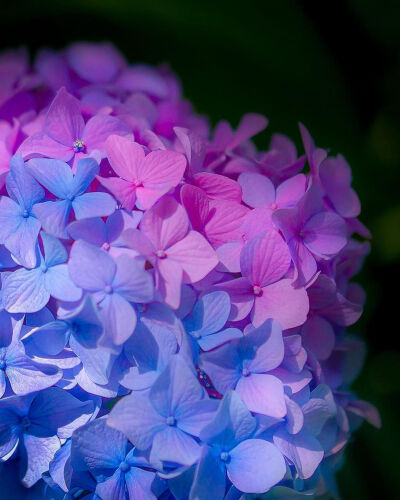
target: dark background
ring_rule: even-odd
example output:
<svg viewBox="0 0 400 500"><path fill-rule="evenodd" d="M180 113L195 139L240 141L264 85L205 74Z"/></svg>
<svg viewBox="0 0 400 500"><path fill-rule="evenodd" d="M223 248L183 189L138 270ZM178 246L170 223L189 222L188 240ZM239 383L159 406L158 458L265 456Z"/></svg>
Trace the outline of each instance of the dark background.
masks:
<svg viewBox="0 0 400 500"><path fill-rule="evenodd" d="M284 0L239 1L233 0L118 0L16 1L2 7L0 17L0 48L26 44L33 52L42 45L60 47L76 39L113 41L131 61L168 62L181 77L186 95L193 103L197 111L209 115L213 123L224 117L235 125L243 113L253 111L264 113L270 120L269 129L257 138L258 146L266 148L272 132L283 132L294 138L299 145L298 120L307 125L319 146L330 147L333 153L343 152L353 168L354 184L363 204L362 219L373 232L372 252L359 279L369 295L365 314L354 330L366 339L369 349L366 366L355 387L361 397L378 405L384 426L380 432L365 424L348 448L346 465L338 475L343 500L400 499L398 483L400 443L399 411L400 371L399 336L400 198L399 194L400 168L400 8L397 0L302 1Z"/></svg>

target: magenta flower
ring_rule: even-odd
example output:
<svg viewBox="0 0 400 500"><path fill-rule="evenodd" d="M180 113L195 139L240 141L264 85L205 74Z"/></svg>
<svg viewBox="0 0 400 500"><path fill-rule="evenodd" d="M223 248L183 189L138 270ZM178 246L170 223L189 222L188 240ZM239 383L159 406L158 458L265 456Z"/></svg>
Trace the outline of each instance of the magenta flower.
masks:
<svg viewBox="0 0 400 500"><path fill-rule="evenodd" d="M299 174L283 182L275 189L274 185L269 179L263 175L255 173L246 173L240 175L238 181L241 186L243 194L243 201L252 208L263 207L272 212L280 208L286 208L295 206L300 199L304 194L306 190L306 178L304 174Z"/></svg>
<svg viewBox="0 0 400 500"><path fill-rule="evenodd" d="M182 206L171 197L166 197L144 215L140 225L140 230L127 230L125 234L125 240L128 246L144 255L155 269L156 273L156 285L158 290L167 304L174 308L178 308L180 303L181 287L182 282L195 283L203 278L217 265L218 261L216 254L205 238L198 231L189 230L189 223L188 218Z"/></svg>
<svg viewBox="0 0 400 500"><path fill-rule="evenodd" d="M68 162L73 159L74 161L85 155L89 155L95 151L99 151L103 155L105 141L111 134L122 135L129 135L129 130L126 125L115 117L100 114L90 118L86 124L82 115L79 101L67 92L65 88L61 88L48 109L44 122L42 131L33 134L22 143L18 151L24 158L41 157L55 158Z"/></svg>
<svg viewBox="0 0 400 500"><path fill-rule="evenodd" d="M347 242L347 232L346 225L343 219L335 213L323 210L322 195L319 189L315 184L311 184L307 191L294 208L278 209L273 215L273 220L283 234L287 243L298 274L298 283L303 285L310 281L317 272L317 258L328 259L340 252L345 246Z"/></svg>
<svg viewBox="0 0 400 500"><path fill-rule="evenodd" d="M186 165L185 158L181 154L170 151L153 151L146 156L142 147L138 144L123 137L112 136L107 140L106 147L108 158L113 169L120 177L99 177L99 181L113 194L126 210L131 211L137 202L141 208L146 210L150 208L165 194L179 183L182 178Z"/></svg>
<svg viewBox="0 0 400 500"><path fill-rule="evenodd" d="M231 314L231 319L236 321L244 318L250 313L253 326L259 326L268 318L275 318L281 325L283 329L291 328L301 325L306 319L309 307L307 294L304 288L294 288L292 280L284 277L289 269L291 261L289 250L281 236L273 229L248 241L243 248L240 258L242 277L216 285L230 294L233 307Z"/></svg>
<svg viewBox="0 0 400 500"><path fill-rule="evenodd" d="M195 186L189 185L185 185L181 191L181 200L186 210L192 226L195 230L203 234L215 248L225 243L236 240L241 237L241 227L245 216L248 212L247 208L241 204L235 201L225 200L209 199L205 191Z"/></svg>

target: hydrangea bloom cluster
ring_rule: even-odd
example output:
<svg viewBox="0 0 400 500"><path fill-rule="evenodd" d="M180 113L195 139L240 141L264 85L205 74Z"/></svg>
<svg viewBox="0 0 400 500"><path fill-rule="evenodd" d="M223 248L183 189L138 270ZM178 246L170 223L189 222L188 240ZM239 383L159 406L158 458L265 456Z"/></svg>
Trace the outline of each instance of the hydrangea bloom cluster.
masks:
<svg viewBox="0 0 400 500"><path fill-rule="evenodd" d="M298 156L295 145L285 135L273 134L268 151L258 151L250 139L268 125L265 117L247 113L235 130L224 120L212 132L205 118L196 114L183 96L177 78L165 67L155 68L140 64L129 65L111 44L75 43L62 52L40 51L32 67L24 50L9 51L0 57L0 459L13 461L26 488L41 480L51 498L217 500L250 499L267 492L266 498L312 498L335 489L334 473L353 430L365 419L379 427L379 415L369 403L359 400L349 387L363 364L364 344L345 332L361 316L365 293L351 281L369 250L368 231L358 219L361 205L351 185L351 170L344 157L316 147L306 127L299 126L306 154Z"/></svg>

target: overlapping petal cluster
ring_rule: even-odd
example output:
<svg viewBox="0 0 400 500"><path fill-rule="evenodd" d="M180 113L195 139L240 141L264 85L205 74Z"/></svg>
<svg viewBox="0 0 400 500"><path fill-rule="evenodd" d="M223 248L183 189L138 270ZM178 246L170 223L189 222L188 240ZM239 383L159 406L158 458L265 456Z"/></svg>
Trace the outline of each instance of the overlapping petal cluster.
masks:
<svg viewBox="0 0 400 500"><path fill-rule="evenodd" d="M250 139L268 125L265 117L255 114L245 114L235 131L224 121L213 130L182 96L179 82L168 68L128 64L111 44L75 43L62 52L41 51L32 67L24 50L10 51L0 57L0 145L0 459L14 461L27 488L41 480L50 498L123 499L228 500L251 498L267 492L266 498L313 498L334 488L334 473L353 430L365 419L379 427L379 415L369 403L359 400L349 387L361 368L364 355L363 343L345 332L362 314L365 294L352 281L369 250L368 231L358 219L361 204L351 186L351 170L345 159L316 147L305 126L299 126L306 154L299 157L294 144L283 135L273 134L268 151L258 151Z"/></svg>

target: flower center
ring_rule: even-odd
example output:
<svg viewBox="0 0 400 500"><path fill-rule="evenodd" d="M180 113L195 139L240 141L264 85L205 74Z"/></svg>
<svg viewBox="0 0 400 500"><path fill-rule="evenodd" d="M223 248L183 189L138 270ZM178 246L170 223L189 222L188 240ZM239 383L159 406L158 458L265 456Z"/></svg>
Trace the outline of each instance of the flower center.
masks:
<svg viewBox="0 0 400 500"><path fill-rule="evenodd" d="M143 185L142 181L136 179L132 181L132 183L137 189L137 187L141 187Z"/></svg>
<svg viewBox="0 0 400 500"><path fill-rule="evenodd" d="M101 248L106 251L109 251L110 247L110 244L107 242L103 243L103 244Z"/></svg>
<svg viewBox="0 0 400 500"><path fill-rule="evenodd" d="M28 210L24 210L23 214L23 218L29 218L30 215Z"/></svg>
<svg viewBox="0 0 400 500"><path fill-rule="evenodd" d="M156 256L160 259L165 259L167 256L166 252L162 249L156 251Z"/></svg>
<svg viewBox="0 0 400 500"><path fill-rule="evenodd" d="M224 451L225 452L221 452L220 457L221 461L226 462L228 462L230 458L230 454L229 453Z"/></svg>
<svg viewBox="0 0 400 500"><path fill-rule="evenodd" d="M249 376L250 374L250 370L249 372L248 368L244 367L242 370L242 376L245 377Z"/></svg>
<svg viewBox="0 0 400 500"><path fill-rule="evenodd" d="M84 151L85 147L85 145L82 140L78 139L73 143L73 148L75 152L80 152Z"/></svg>
<svg viewBox="0 0 400 500"><path fill-rule="evenodd" d="M122 472L127 472L129 471L131 467L127 462L123 461L123 463L122 461L119 467Z"/></svg>
<svg viewBox="0 0 400 500"><path fill-rule="evenodd" d="M0 370L3 370L3 372L6 368L6 364L5 360L0 360Z"/></svg>
<svg viewBox="0 0 400 500"><path fill-rule="evenodd" d="M112 294L113 292L113 290L112 286L108 285L106 285L104 289L104 292L107 294Z"/></svg>
<svg viewBox="0 0 400 500"><path fill-rule="evenodd" d="M44 262L41 266L41 269L42 273L46 273L48 271L48 267Z"/></svg>
<svg viewBox="0 0 400 500"><path fill-rule="evenodd" d="M258 285L254 285L253 288L253 292L255 296L262 296L263 292L261 287Z"/></svg>
<svg viewBox="0 0 400 500"><path fill-rule="evenodd" d="M176 425L176 421L175 417L172 416L168 416L166 420L166 424L169 426L174 426Z"/></svg>

